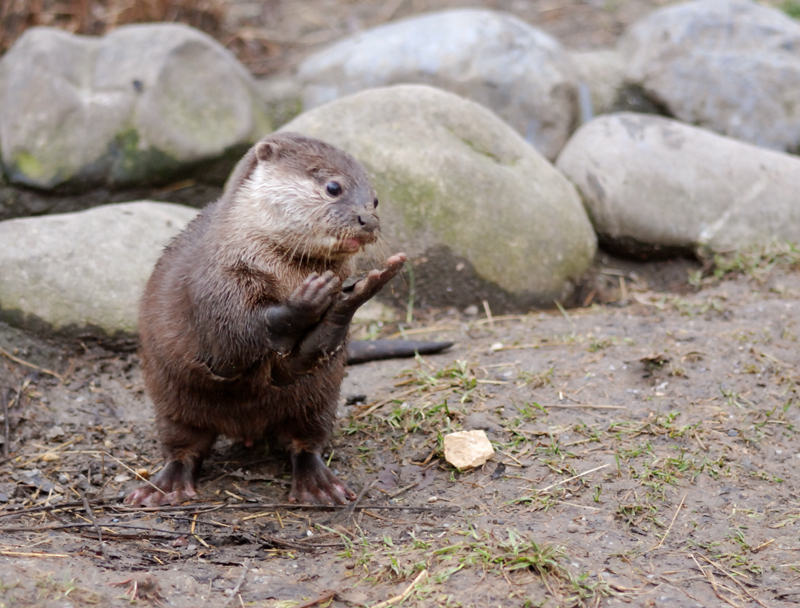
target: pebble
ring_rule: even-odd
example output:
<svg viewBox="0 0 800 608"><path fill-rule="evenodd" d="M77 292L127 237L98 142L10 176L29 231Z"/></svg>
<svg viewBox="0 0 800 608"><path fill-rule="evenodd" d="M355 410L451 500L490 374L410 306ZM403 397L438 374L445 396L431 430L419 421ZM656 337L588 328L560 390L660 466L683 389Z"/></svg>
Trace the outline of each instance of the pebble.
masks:
<svg viewBox="0 0 800 608"><path fill-rule="evenodd" d="M567 531L570 533L575 533L579 531L579 527L576 523L572 522L570 522L567 526Z"/></svg>

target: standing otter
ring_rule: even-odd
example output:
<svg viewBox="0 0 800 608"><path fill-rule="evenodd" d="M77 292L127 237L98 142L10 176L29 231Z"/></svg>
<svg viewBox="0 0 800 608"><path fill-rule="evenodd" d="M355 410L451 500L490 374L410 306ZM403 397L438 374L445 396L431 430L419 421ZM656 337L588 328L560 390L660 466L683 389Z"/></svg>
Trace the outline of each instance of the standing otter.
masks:
<svg viewBox="0 0 800 608"><path fill-rule="evenodd" d="M320 454L332 430L345 363L347 331L355 311L400 271L407 257L401 253L389 257L382 270L374 270L346 290L341 287L351 273L353 255L378 239L377 197L362 166L349 155L325 143L293 133L276 133L261 140L241 160L221 198L207 208L168 246L157 263L142 298L139 315L142 365L147 391L154 404L157 426L167 463L148 485L139 486L125 500L130 504L176 503L194 496L200 467L219 434L242 439L247 446L268 434L289 452L292 465L291 502L343 504L356 496L324 465Z"/></svg>

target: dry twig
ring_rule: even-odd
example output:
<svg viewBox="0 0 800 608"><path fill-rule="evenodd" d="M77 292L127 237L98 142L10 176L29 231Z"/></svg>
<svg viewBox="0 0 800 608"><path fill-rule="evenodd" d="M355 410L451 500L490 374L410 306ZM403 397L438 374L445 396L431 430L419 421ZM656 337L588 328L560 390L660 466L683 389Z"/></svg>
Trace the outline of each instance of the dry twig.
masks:
<svg viewBox="0 0 800 608"><path fill-rule="evenodd" d="M368 483L364 485L362 489L359 493L354 501L348 506L346 510L346 514L345 523L349 522L356 508L360 503L363 498L370 489L374 486L377 481L377 477Z"/></svg>
<svg viewBox="0 0 800 608"><path fill-rule="evenodd" d="M83 504L84 510L95 529L96 530L101 549L104 553L102 531L97 521L86 497L85 492L80 491L80 496Z"/></svg>
<svg viewBox="0 0 800 608"><path fill-rule="evenodd" d="M687 495L688 495L688 492L684 494L684 495L679 505L676 510L674 515L668 528L658 544L647 551L652 551L657 549L661 546L671 530L679 512L683 505Z"/></svg>
<svg viewBox="0 0 800 608"><path fill-rule="evenodd" d="M704 570L697 561L697 560L693 554L691 557L703 575L704 575L711 586L716 596L723 601L736 608L741 608L741 607L728 598L723 595L720 590L720 586L716 581L714 577L713 572ZM726 588L729 592L736 595L734 591Z"/></svg>
<svg viewBox="0 0 800 608"><path fill-rule="evenodd" d="M750 593L748 589L735 577L735 575L727 570L718 563L704 556L699 557L704 560L716 568L740 587L744 593L750 597L754 601L765 608L769 608L764 603Z"/></svg>
<svg viewBox="0 0 800 608"><path fill-rule="evenodd" d="M420 572L419 574L403 593L390 599L375 605L373 608L385 608L389 606L403 602L426 577L427 577L428 573L427 569Z"/></svg>
<svg viewBox="0 0 800 608"><path fill-rule="evenodd" d="M246 558L243 564L243 570L240 576L227 601L223 604L223 608L229 606L234 600L239 593L244 582L249 569L250 563L250 559Z"/></svg>
<svg viewBox="0 0 800 608"><path fill-rule="evenodd" d="M54 557L63 558L72 557L71 555L65 554L53 554L33 552L23 552L4 550L0 550L0 555L16 556L25 557Z"/></svg>
<svg viewBox="0 0 800 608"><path fill-rule="evenodd" d="M40 367L34 364L28 362L12 355L0 346L0 353L16 363L54 377L63 383L64 379L61 375L48 369Z"/></svg>
<svg viewBox="0 0 800 608"><path fill-rule="evenodd" d="M2 397L3 401L4 429L3 457L7 459L9 455L10 428L9 417L9 409L11 394L11 389L7 388L3 393Z"/></svg>
<svg viewBox="0 0 800 608"><path fill-rule="evenodd" d="M546 492L556 486L561 485L573 480L610 466L610 464L606 464L586 471L573 476L550 485L540 490L536 491L540 493Z"/></svg>
<svg viewBox="0 0 800 608"><path fill-rule="evenodd" d="M538 404L542 407L547 408L576 409L610 409L614 410L621 409L623 410L628 408L626 406L614 405L598 405L579 403L574 404Z"/></svg>
<svg viewBox="0 0 800 608"><path fill-rule="evenodd" d="M337 595L337 591L326 591L319 596L301 604L294 608L310 608L316 605L331 599Z"/></svg>
<svg viewBox="0 0 800 608"><path fill-rule="evenodd" d="M420 387L415 386L390 397L365 406L363 406L365 410L352 417L357 420L366 417L380 407L386 404L417 392Z"/></svg>

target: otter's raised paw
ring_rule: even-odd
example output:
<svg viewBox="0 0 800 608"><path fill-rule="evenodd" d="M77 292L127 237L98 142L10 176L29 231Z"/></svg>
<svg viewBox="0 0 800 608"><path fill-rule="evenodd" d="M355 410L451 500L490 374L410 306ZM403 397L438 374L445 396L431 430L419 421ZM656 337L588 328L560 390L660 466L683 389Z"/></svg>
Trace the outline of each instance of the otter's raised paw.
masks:
<svg viewBox="0 0 800 608"><path fill-rule="evenodd" d="M334 475L322 461L318 453L303 451L292 455L292 461L293 469L291 490L289 496L290 502L305 504L345 504L349 501L355 499L356 495L348 489L346 485Z"/></svg>
<svg viewBox="0 0 800 608"><path fill-rule="evenodd" d="M387 258L382 269L374 269L365 277L355 283L349 292L342 293L335 305L339 310L350 309L354 310L370 299L382 289L403 267L407 259L405 253L398 253Z"/></svg>
<svg viewBox="0 0 800 608"><path fill-rule="evenodd" d="M322 274L311 273L289 298L290 305L300 313L316 319L327 309L340 288L341 282L331 271L327 271Z"/></svg>

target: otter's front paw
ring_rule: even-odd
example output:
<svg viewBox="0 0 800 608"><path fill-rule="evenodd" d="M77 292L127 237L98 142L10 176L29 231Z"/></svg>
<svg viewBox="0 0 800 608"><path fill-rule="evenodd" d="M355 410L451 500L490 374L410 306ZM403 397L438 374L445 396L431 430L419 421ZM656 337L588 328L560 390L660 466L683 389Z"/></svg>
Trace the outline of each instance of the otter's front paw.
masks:
<svg viewBox="0 0 800 608"><path fill-rule="evenodd" d="M349 291L341 294L334 305L338 312L354 311L380 291L403 267L407 259L405 253L397 253L386 260L382 269L373 269L367 276L355 283Z"/></svg>
<svg viewBox="0 0 800 608"><path fill-rule="evenodd" d="M317 321L328 308L336 295L339 291L341 282L331 271L327 271L321 275L312 272L290 297L288 303L290 307L298 312L302 316Z"/></svg>

